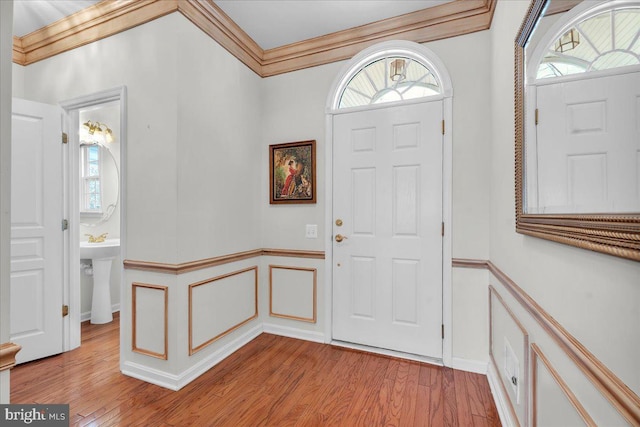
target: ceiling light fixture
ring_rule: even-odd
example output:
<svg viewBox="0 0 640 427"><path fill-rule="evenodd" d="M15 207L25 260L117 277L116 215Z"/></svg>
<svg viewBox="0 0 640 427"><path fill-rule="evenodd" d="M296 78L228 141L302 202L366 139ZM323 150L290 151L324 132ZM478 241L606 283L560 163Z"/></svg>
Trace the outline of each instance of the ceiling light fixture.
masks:
<svg viewBox="0 0 640 427"><path fill-rule="evenodd" d="M405 67L406 61L403 59L396 59L390 62L390 79L393 81L399 81L405 79L406 75L405 74Z"/></svg>
<svg viewBox="0 0 640 427"><path fill-rule="evenodd" d="M556 42L555 47L555 51L562 53L566 52L575 48L580 44L580 39L578 31L574 28L573 28L567 32L560 37Z"/></svg>
<svg viewBox="0 0 640 427"><path fill-rule="evenodd" d="M113 133L111 129L104 123L96 122L95 123L89 120L82 125L87 128L89 134L93 136L96 132L99 134L103 134L105 138L106 142L111 143L114 141Z"/></svg>

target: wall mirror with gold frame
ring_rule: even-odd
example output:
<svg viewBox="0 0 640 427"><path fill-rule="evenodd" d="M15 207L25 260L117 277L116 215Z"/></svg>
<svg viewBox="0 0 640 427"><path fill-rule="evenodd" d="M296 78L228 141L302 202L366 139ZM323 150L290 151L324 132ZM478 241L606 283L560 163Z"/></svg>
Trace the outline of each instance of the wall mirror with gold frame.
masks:
<svg viewBox="0 0 640 427"><path fill-rule="evenodd" d="M630 0L602 1L557 0L533 0L515 41L516 195L516 232L634 260L640 261L640 1Z"/></svg>

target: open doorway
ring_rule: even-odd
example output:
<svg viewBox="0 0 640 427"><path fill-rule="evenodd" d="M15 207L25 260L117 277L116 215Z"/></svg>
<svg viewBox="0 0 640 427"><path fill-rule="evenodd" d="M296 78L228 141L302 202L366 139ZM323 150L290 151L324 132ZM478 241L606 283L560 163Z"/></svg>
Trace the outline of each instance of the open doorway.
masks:
<svg viewBox="0 0 640 427"><path fill-rule="evenodd" d="M69 220L68 247L69 261L67 265L69 284L65 297L69 302L70 314L66 332L65 349L70 350L81 345L81 322L86 321L96 324L119 322L119 317L112 314L120 309L123 270L122 266L125 222L123 217L124 183L123 175L126 140L126 87L113 89L60 103L65 111L65 126L68 135L67 176L65 204Z"/></svg>

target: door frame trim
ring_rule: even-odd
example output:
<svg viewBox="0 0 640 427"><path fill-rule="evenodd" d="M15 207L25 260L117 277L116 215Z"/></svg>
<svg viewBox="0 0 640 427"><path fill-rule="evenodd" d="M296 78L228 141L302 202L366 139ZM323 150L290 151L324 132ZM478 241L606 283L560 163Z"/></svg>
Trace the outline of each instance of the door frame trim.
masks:
<svg viewBox="0 0 640 427"><path fill-rule="evenodd" d="M338 110L339 96L346 85L355 74L372 59L386 54L401 52L418 59L436 73L443 90L443 117L445 121L445 132L443 136L442 164L442 219L445 225L445 231L442 242L442 320L444 327L442 359L444 366L452 367L452 244L451 240L452 220L451 198L452 186L452 149L453 89L449 73L445 66L435 53L421 44L405 41L388 41L367 48L346 63L336 77L327 98L325 121L325 201L325 230L327 230L325 244L325 270L324 315L325 343L332 343L333 285L333 236L332 232L333 228L333 142L334 138L333 121L334 115L346 112L346 110ZM414 101L383 104L387 107L410 104L421 101ZM434 101L432 97L423 99L422 102Z"/></svg>
<svg viewBox="0 0 640 427"><path fill-rule="evenodd" d="M64 178L63 176L65 218L69 219L69 229L64 242L66 261L64 265L65 281L63 299L64 303L69 305L69 315L64 318L63 331L63 350L68 351L81 346L81 311L80 250L79 245L72 245L71 242L80 242L79 229L80 216L79 210L74 207L79 206L79 200L78 191L71 191L72 187L77 189L79 185L77 174L79 163L79 153L69 148L79 143L77 132L70 132L70 129L79 127L79 109L118 100L120 104L120 164L119 175L120 197L119 203L120 215L120 255L122 260L126 259L126 211L125 206L127 198L126 184L127 120L127 90L125 85L114 88L68 100L59 103L64 112L63 125L63 131L69 135L69 141L66 145L64 156ZM120 290L121 300L120 306L125 308L123 301L126 296L124 282L124 269L120 266L121 286Z"/></svg>

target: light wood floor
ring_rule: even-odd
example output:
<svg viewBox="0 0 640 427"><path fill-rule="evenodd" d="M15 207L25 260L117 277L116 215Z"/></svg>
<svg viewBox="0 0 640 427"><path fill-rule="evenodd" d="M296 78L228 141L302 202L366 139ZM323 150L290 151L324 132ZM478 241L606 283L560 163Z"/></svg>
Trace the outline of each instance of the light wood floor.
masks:
<svg viewBox="0 0 640 427"><path fill-rule="evenodd" d="M11 403L70 403L71 425L88 426L127 426L132 425L155 426L368 426L500 426L499 418L485 377L460 371L266 334L260 336L178 392L171 391L122 375L119 371L119 357L118 318L108 325L92 325L87 322L82 325L82 346L74 351L18 366L11 373Z"/></svg>

